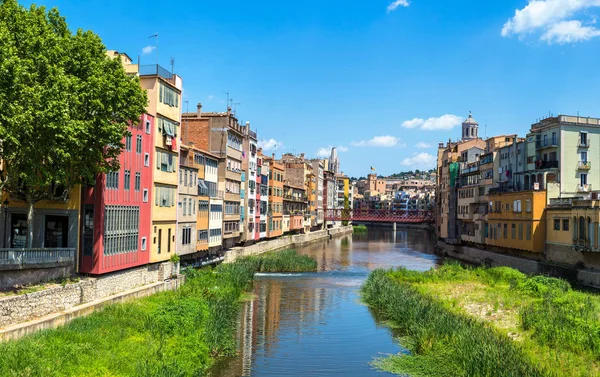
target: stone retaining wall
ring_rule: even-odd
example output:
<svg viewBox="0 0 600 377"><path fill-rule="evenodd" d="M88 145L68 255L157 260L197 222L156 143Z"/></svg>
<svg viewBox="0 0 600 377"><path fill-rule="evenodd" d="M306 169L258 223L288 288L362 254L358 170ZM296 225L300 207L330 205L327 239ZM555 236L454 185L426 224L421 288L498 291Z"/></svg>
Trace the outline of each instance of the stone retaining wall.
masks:
<svg viewBox="0 0 600 377"><path fill-rule="evenodd" d="M103 299L114 294L150 284L162 282L173 274L173 264L168 262L130 269L96 278L86 278L79 282L53 287L36 292L5 297L0 299L0 328L13 324L22 322L72 308L76 306Z"/></svg>
<svg viewBox="0 0 600 377"><path fill-rule="evenodd" d="M596 288L600 288L600 270L578 269L574 267L564 266L541 261L537 261L503 254L491 251L471 247L451 245L439 241L437 245L438 249L446 255L469 263L478 265L483 264L494 266L505 266L513 268L527 274L544 274L564 278L580 284Z"/></svg>
<svg viewBox="0 0 600 377"><path fill-rule="evenodd" d="M310 243L328 239L333 236L352 233L352 226L347 226L312 232L305 234L301 234L289 236L284 236L273 240L265 241L246 247L236 247L226 251L224 263L230 263L241 257L260 255L267 252L302 246Z"/></svg>

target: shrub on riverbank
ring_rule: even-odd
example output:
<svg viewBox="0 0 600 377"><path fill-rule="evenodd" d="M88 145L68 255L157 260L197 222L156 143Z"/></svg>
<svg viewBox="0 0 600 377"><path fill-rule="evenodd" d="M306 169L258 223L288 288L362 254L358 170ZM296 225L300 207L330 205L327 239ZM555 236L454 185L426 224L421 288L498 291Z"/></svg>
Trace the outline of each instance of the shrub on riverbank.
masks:
<svg viewBox="0 0 600 377"><path fill-rule="evenodd" d="M408 373L411 377L444 375L465 376L599 376L600 346L600 299L597 295L573 291L565 281L541 276L529 277L511 268L465 268L456 263L423 273L401 269L393 271L374 271L362 288L364 300L401 332L401 341L411 352L411 356L395 356L377 361L377 365L386 370L397 373Z"/></svg>
<svg viewBox="0 0 600 377"><path fill-rule="evenodd" d="M244 258L234 263L220 265L214 269L186 270L187 282L177 291L164 292L128 303L112 305L87 317L78 319L59 329L42 332L19 340L0 344L0 376L167 376L171 377L188 376L198 376L210 366L213 357L231 355L236 352L236 327L242 294L251 288L254 273L267 269L273 272L287 272L292 268L310 270L307 257L288 251L280 256L270 254L263 257ZM316 262L312 261L312 271L316 271Z"/></svg>
<svg viewBox="0 0 600 377"><path fill-rule="evenodd" d="M368 228L364 225L360 224L362 225L354 225L353 228L353 233L356 234L363 234L368 232Z"/></svg>

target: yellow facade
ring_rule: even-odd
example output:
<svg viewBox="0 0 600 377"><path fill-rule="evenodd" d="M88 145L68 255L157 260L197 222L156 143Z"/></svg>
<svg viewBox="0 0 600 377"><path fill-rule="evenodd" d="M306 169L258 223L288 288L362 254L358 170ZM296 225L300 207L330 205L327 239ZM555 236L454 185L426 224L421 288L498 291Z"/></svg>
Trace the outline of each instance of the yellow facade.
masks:
<svg viewBox="0 0 600 377"><path fill-rule="evenodd" d="M546 203L546 191L529 191L502 193L491 191L489 195L490 209L485 227L485 241L486 245L538 253L544 252L546 239L546 217L545 213Z"/></svg>
<svg viewBox="0 0 600 377"><path fill-rule="evenodd" d="M177 229L177 195L179 163L178 159L177 146L180 141L181 97L181 79L175 75L170 79L155 75L141 76L141 87L147 91L148 101L147 112L155 117L154 148L153 165L152 215L153 239L150 257L150 262L157 262L169 260L171 256L175 251L175 236ZM170 146L164 132L165 122L176 125L172 129L174 136ZM174 95L169 105L160 96L168 91ZM161 165L165 157L168 162L167 167Z"/></svg>

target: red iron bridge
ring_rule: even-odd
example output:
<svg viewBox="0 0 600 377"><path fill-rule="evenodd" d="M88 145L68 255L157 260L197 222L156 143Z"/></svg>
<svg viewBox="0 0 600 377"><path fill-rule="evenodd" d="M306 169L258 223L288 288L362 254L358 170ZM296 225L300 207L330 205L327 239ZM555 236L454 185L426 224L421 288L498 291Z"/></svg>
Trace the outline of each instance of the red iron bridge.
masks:
<svg viewBox="0 0 600 377"><path fill-rule="evenodd" d="M325 214L324 216L326 221L343 221L366 222L395 223L409 223L413 224L434 223L435 221L435 216L433 211L417 211L395 210L352 209L325 209Z"/></svg>

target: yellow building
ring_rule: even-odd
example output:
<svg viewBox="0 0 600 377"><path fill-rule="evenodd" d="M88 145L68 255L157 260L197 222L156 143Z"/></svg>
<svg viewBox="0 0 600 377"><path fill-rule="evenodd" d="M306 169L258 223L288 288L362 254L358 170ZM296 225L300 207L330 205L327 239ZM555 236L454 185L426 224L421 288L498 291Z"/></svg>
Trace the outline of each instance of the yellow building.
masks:
<svg viewBox="0 0 600 377"><path fill-rule="evenodd" d="M491 246L537 253L543 253L545 248L546 234L546 217L545 212L547 191L501 192L492 188L489 193L490 207L487 221L484 225L485 243Z"/></svg>
<svg viewBox="0 0 600 377"><path fill-rule="evenodd" d="M182 81L180 77L157 65L140 66L139 74L142 88L147 90L149 103L146 111L155 117L155 135L153 157L155 164L152 195L154 205L152 211L152 244L150 258L150 262L156 262L168 260L176 251L177 211L178 163L178 155L180 140L181 98Z"/></svg>
<svg viewBox="0 0 600 377"><path fill-rule="evenodd" d="M600 201L596 199L570 198L551 199L546 212L547 220L546 258L554 262L572 265L582 265L586 268L600 268Z"/></svg>

